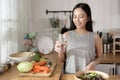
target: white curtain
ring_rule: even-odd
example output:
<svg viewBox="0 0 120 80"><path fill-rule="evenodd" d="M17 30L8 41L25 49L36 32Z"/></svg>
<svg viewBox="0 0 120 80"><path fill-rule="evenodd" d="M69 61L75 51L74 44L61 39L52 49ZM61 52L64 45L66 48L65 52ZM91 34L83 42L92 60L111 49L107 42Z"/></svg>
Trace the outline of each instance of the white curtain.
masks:
<svg viewBox="0 0 120 80"><path fill-rule="evenodd" d="M0 62L6 62L4 61L8 60L8 56L13 53L20 51L23 51L24 49L24 47L22 43L24 37L24 33L27 33L29 31L28 27L30 16L30 10L31 6L30 8L31 4L30 6L30 0L0 0Z"/></svg>

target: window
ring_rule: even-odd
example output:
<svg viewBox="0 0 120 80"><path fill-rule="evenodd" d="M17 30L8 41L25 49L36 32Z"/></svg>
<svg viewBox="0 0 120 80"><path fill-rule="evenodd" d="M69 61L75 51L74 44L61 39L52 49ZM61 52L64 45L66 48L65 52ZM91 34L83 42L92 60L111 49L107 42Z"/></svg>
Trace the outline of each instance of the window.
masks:
<svg viewBox="0 0 120 80"><path fill-rule="evenodd" d="M6 62L4 61L8 60L8 56L13 53L24 50L24 48L22 44L22 42L24 34L25 33L29 31L28 28L29 19L30 13L30 0L0 0L0 29L1 27L0 32L0 62Z"/></svg>

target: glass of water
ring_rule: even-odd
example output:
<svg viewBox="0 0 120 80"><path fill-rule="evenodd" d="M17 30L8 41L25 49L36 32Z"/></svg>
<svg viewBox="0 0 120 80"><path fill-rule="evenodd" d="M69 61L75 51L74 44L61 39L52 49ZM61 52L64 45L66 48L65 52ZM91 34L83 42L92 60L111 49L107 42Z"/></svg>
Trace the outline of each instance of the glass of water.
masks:
<svg viewBox="0 0 120 80"><path fill-rule="evenodd" d="M66 51L67 41L63 34L58 34L57 39L58 42L59 40L59 49L60 53L64 53Z"/></svg>
<svg viewBox="0 0 120 80"><path fill-rule="evenodd" d="M58 41L62 42L60 43L66 45L67 39L66 40L65 36L62 35L64 34L58 34Z"/></svg>

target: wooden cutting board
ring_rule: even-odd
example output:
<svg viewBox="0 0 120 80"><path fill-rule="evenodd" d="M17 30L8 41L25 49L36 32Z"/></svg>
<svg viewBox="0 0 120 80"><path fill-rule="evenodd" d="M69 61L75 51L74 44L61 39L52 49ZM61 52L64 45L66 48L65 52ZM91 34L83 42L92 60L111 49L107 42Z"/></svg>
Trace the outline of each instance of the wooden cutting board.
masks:
<svg viewBox="0 0 120 80"><path fill-rule="evenodd" d="M41 75L41 77L46 76L50 77L52 74L57 64L56 63L52 63L52 66L50 67L51 71L48 73L41 72L39 73L35 73L31 72L27 73L20 73L19 76L22 77L27 77L28 75L28 77L32 76L30 77L36 76L40 77Z"/></svg>

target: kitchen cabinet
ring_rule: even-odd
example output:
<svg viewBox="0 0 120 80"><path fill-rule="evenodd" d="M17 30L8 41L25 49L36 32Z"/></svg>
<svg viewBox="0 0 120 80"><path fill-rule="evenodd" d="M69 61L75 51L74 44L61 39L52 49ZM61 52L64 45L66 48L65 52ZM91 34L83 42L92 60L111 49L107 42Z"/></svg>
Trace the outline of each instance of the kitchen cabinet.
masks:
<svg viewBox="0 0 120 80"><path fill-rule="evenodd" d="M96 66L96 70L102 71L108 73L109 74L116 75L120 74L120 53L116 53L114 56L112 53L107 53L109 54L104 54L102 58L101 64L100 64Z"/></svg>
<svg viewBox="0 0 120 80"><path fill-rule="evenodd" d="M110 75L115 75L115 70L116 70L115 66L117 65L114 64L99 64L96 66L96 70L104 72Z"/></svg>
<svg viewBox="0 0 120 80"><path fill-rule="evenodd" d="M117 64L116 67L116 74L119 75L120 75L120 64Z"/></svg>
<svg viewBox="0 0 120 80"><path fill-rule="evenodd" d="M120 53L120 33L119 35L117 34L118 35L114 34L113 39L113 52L114 56L116 53Z"/></svg>

